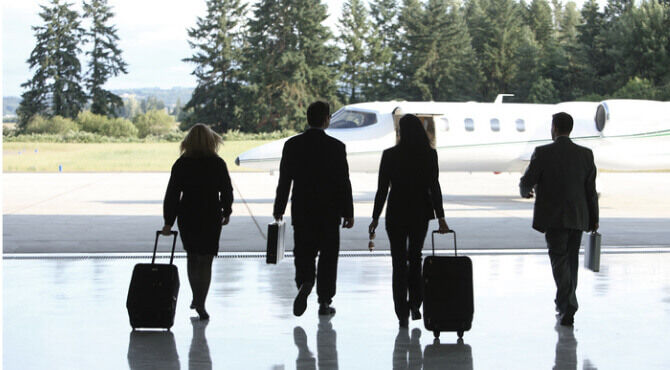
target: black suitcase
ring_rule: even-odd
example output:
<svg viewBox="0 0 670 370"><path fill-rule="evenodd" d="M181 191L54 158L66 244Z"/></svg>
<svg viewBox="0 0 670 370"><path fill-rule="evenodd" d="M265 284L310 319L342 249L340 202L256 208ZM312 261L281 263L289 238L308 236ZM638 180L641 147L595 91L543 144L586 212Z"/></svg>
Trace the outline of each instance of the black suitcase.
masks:
<svg viewBox="0 0 670 370"><path fill-rule="evenodd" d="M156 264L155 259L160 231L157 231L152 260L151 264L143 263L135 265L131 280L126 304L132 328L165 328L169 330L173 325L180 283L177 268L173 263L177 235L177 231L172 231L173 238L171 258L169 264Z"/></svg>
<svg viewBox="0 0 670 370"><path fill-rule="evenodd" d="M468 256L457 256L456 234L452 229L448 233L453 233L454 241L455 256L435 256L435 235L437 231L432 231L432 245L433 255L424 258L423 271L424 297L423 302L423 316L425 328L433 332L438 339L441 331L456 331L460 339L465 331L470 330L474 311L472 262Z"/></svg>

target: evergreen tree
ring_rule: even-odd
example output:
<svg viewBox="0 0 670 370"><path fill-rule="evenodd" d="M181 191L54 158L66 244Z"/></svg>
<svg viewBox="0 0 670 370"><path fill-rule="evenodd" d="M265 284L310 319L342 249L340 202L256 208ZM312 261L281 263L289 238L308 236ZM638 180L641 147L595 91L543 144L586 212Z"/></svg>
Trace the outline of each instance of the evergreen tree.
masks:
<svg viewBox="0 0 670 370"><path fill-rule="evenodd" d="M554 35L555 33L552 12L552 10L547 0L532 0L532 1L528 10L528 24L533 32L536 40L544 49L549 43L554 41Z"/></svg>
<svg viewBox="0 0 670 370"><path fill-rule="evenodd" d="M602 34L605 27L605 16L600 10L599 5L597 0L588 0L583 6L581 12L583 23L577 26L578 32L577 40L578 76L577 86L584 95L593 94L603 95L605 93L602 78L604 68L602 67L603 61L606 57Z"/></svg>
<svg viewBox="0 0 670 370"><path fill-rule="evenodd" d="M247 129L257 131L269 131L279 129L302 129L306 124L305 115L307 106L316 99L323 99L334 105L338 104L336 96L336 65L338 57L338 49L332 45L333 37L331 32L323 23L327 17L326 6L319 0L260 0L254 7L254 17L249 21L244 70L248 72L243 122L249 125Z"/></svg>
<svg viewBox="0 0 670 370"><path fill-rule="evenodd" d="M429 0L424 7L422 21L417 25L421 34L410 40L410 58L414 72L412 79L412 84L418 91L417 98L422 100L449 101L453 100L462 101L472 99L475 95L479 77L476 57L471 46L471 40L461 10L453 0Z"/></svg>
<svg viewBox="0 0 670 370"><path fill-rule="evenodd" d="M477 54L483 75L480 93L483 99L492 99L498 94L511 91L513 87L513 82L519 70L517 60L518 52L523 40L523 36L521 24L523 20L519 4L513 0L470 0L467 4L467 16L468 26L473 40L472 44Z"/></svg>
<svg viewBox="0 0 670 370"><path fill-rule="evenodd" d="M341 91L340 95L344 104L350 104L366 100L365 92L369 90L367 87L368 83L365 72L369 63L369 49L366 41L369 39L370 28L367 11L361 0L347 0L344 4L342 10L339 27L340 33L339 40L343 50L342 60L339 65L339 69L341 78Z"/></svg>
<svg viewBox="0 0 670 370"><path fill-rule="evenodd" d="M420 49L419 45L423 37L426 37L421 23L424 19L424 15L422 5L418 0L403 0L402 7L399 16L399 33L398 41L396 45L396 51L400 56L395 68L398 77L396 94L399 98L407 100L420 100L421 93L417 89L413 80L417 64L415 51Z"/></svg>
<svg viewBox="0 0 670 370"><path fill-rule="evenodd" d="M90 19L92 23L90 30L85 34L93 46L91 50L86 53L90 58L88 65L89 69L86 84L91 100L91 112L102 115L115 116L123 104L122 98L103 88L108 79L121 73L127 73L126 65L121 56L121 50L117 47L118 38L116 28L112 25L108 25L109 21L114 15L107 4L107 0L91 0L83 3L84 17Z"/></svg>
<svg viewBox="0 0 670 370"><path fill-rule="evenodd" d="M51 0L50 6L41 6L42 10L39 14L44 22L42 26L33 26L37 42L27 61L31 69L35 70L33 77L20 86L28 89L22 95L22 101L17 109L17 113L19 120L19 127L23 128L34 114L49 116L57 115L68 118L75 118L86 102L86 96L81 86L81 65L77 56L80 51L79 45L83 32L80 26L79 14L71 9L72 3L61 3L61 0Z"/></svg>
<svg viewBox="0 0 670 370"><path fill-rule="evenodd" d="M188 30L190 48L195 50L194 55L183 60L197 65L192 73L196 76L198 83L192 94L191 98L183 108L191 113L185 116L181 127L185 129L190 127L197 123L203 123L210 126L218 132L225 132L238 121L239 102L243 76L241 71L242 49L242 23L246 10L246 5L242 4L240 0L207 0L207 13L205 17L198 17L195 27Z"/></svg>
<svg viewBox="0 0 670 370"><path fill-rule="evenodd" d="M397 73L398 61L398 55L395 51L399 49L398 40L399 29L398 16L399 11L397 0L372 0L370 3L370 14L372 18L372 32L370 32L367 42L370 53L370 63L367 70L368 82L368 90L365 95L371 100L389 100L395 98L397 93L395 88L398 83Z"/></svg>

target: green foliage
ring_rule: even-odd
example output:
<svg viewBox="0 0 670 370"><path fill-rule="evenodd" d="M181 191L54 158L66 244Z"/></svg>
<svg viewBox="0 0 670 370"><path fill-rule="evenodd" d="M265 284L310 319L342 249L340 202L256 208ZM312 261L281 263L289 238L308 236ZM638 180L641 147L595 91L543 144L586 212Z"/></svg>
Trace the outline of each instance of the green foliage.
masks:
<svg viewBox="0 0 670 370"><path fill-rule="evenodd" d="M150 135L164 135L176 129L176 123L173 117L169 115L163 110L150 110L145 113L138 115L133 119L133 123L137 129L139 138L144 138Z"/></svg>
<svg viewBox="0 0 670 370"><path fill-rule="evenodd" d="M115 137L137 137L138 133L138 130L132 122L126 119L120 118L110 118L87 111L85 112L81 112L77 117L77 122L81 130L106 136Z"/></svg>
<svg viewBox="0 0 670 370"><path fill-rule="evenodd" d="M652 100L656 99L656 90L652 82L646 79L635 77L627 82L624 86L612 94L612 98L625 99L643 99Z"/></svg>
<svg viewBox="0 0 670 370"><path fill-rule="evenodd" d="M64 134L70 132L75 132L79 129L77 124L71 119L58 116L54 116L49 118L38 115L34 115L26 125L24 131L30 134Z"/></svg>
<svg viewBox="0 0 670 370"><path fill-rule="evenodd" d="M91 99L91 111L96 114L109 115L114 115L124 103L120 97L103 88L108 79L121 73L127 73L126 65L121 56L121 50L116 46L119 40L115 26L108 24L113 15L110 8L107 4L107 0L90 0L83 3L84 17L91 20L91 27L86 33L87 41L92 45L92 49L86 52L90 59L88 64L89 68L86 83Z"/></svg>
<svg viewBox="0 0 670 370"><path fill-rule="evenodd" d="M332 33L323 23L327 17L326 6L319 0L259 0L254 7L254 16L248 23L243 69L247 72L247 83L244 87L242 95L245 103L240 109L241 118L235 127L246 131L265 132L280 129L301 129L306 125L305 113L308 105L318 99L323 99L336 106L336 71L334 67L338 58L338 49L332 44L333 38Z"/></svg>
<svg viewBox="0 0 670 370"><path fill-rule="evenodd" d="M538 80L531 86L528 97L528 102L535 103L543 103L554 104L559 102L558 92L555 87L551 79L546 78L542 78Z"/></svg>
<svg viewBox="0 0 670 370"><path fill-rule="evenodd" d="M33 77L21 86L27 89L22 95L22 101L17 110L20 128L23 128L34 115L55 116L74 118L86 103L86 96L81 86L81 65L78 58L80 51L79 46L83 31L80 26L79 14L71 9L73 4L67 3L61 3L61 0L51 0L49 6L40 5L42 10L39 14L45 24L33 27L37 42L27 62L34 73Z"/></svg>
<svg viewBox="0 0 670 370"><path fill-rule="evenodd" d="M234 125L239 120L237 115L241 88L242 71L240 69L242 54L242 47L241 26L246 13L246 5L239 0L207 0L207 15L203 18L197 18L197 26L188 30L189 44L194 51L194 55L183 60L195 64L194 74L198 80L198 84L193 93L191 98L184 107L190 114L183 116L182 128L187 129L197 123L204 123L219 132L224 132Z"/></svg>
<svg viewBox="0 0 670 370"><path fill-rule="evenodd" d="M340 81L341 87L340 95L345 105L367 100L364 92L368 91L367 68L371 63L368 44L367 43L370 37L370 28L369 17L366 8L361 0L346 0L343 5L341 18L339 20L339 26L340 34L339 39L343 52L342 58L338 66L341 77Z"/></svg>

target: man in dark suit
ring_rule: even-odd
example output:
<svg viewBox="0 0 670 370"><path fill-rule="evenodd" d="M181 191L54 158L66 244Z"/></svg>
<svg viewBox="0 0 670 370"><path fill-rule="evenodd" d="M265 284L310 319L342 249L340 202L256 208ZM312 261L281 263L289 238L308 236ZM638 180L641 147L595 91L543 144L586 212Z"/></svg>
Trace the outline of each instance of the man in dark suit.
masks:
<svg viewBox="0 0 670 370"><path fill-rule="evenodd" d="M334 315L335 309L330 306L336 290L336 278L339 249L339 225L343 217L342 228L350 228L354 225L352 191L348 171L345 146L342 142L327 135L324 130L329 126L330 120L329 106L326 102L318 101L308 106L307 115L309 127L305 132L290 139L284 144L273 214L275 219L280 220L284 214L292 182L293 184L291 203L292 224L294 229L294 260L296 271L295 280L298 290L293 307L294 315L299 316L306 310L307 298L311 291L316 277L320 315ZM315 268L315 260L319 254L318 269Z"/></svg>
<svg viewBox="0 0 670 370"><path fill-rule="evenodd" d="M553 143L536 148L526 171L520 182L521 197L530 198L536 193L533 222L533 228L545 234L554 278L557 288L555 303L561 318L561 325L570 326L574 323L574 315L578 307L576 293L579 251L583 231L594 231L598 229L599 218L598 197L595 184L596 172L592 150L575 144L568 138L573 126L573 119L569 114L561 112L553 115L551 132Z"/></svg>

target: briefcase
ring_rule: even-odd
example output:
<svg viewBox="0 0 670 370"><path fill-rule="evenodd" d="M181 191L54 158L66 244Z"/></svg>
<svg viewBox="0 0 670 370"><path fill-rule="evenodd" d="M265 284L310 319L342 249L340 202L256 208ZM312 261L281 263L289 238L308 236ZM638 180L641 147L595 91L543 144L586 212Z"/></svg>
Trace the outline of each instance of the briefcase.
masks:
<svg viewBox="0 0 670 370"><path fill-rule="evenodd" d="M266 264L277 264L282 260L284 256L285 246L284 242L285 228L285 223L282 221L276 221L268 224L267 243Z"/></svg>
<svg viewBox="0 0 670 370"><path fill-rule="evenodd" d="M584 267L595 272L599 272L600 266L601 242L601 235L597 232L592 232L589 236L589 240L588 244L585 249L584 258Z"/></svg>

